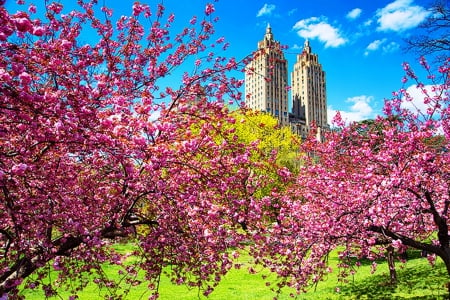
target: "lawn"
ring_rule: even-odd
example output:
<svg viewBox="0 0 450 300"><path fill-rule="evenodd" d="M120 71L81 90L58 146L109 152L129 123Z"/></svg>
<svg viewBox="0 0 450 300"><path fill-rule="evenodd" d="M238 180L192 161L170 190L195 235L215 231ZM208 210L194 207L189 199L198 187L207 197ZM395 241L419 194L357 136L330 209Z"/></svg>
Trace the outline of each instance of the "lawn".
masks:
<svg viewBox="0 0 450 300"><path fill-rule="evenodd" d="M397 262L397 268L399 284L395 287L388 284L388 271L387 264L383 261L378 261L378 267L375 273L371 275L371 262L363 262L355 275L348 278L349 282L345 284L338 282L336 274L337 255L330 255L330 263L334 270L327 278L315 287L310 287L307 293L299 295L294 299L426 299L445 299L445 290L444 285L448 280L443 263L438 260L435 266L430 266L426 258L421 258L417 251L408 253L410 258L404 265ZM267 274L267 271L260 269L257 274L249 274L244 266L241 270L233 269L226 275L212 294L207 299L198 290L172 284L168 278L163 276L160 283L160 299L166 300L179 299L197 299L230 300L237 299L248 300L273 299L275 295L264 282L268 281L261 278L262 273ZM106 290L99 289L96 285L90 284L79 295L79 299L102 299L106 294ZM132 288L125 299L147 299L150 294L146 288L146 283ZM40 289L32 290L25 290L20 293L28 299L45 299L44 295ZM105 271L112 279L117 275L117 268L110 266L105 266ZM289 295L293 290L285 289L277 299L292 299ZM59 296L49 299L66 299L70 296L69 292L61 290ZM250 258L244 254L238 259L245 265L250 266ZM117 247L125 251L128 246L122 245ZM274 280L275 276L269 276L269 280Z"/></svg>

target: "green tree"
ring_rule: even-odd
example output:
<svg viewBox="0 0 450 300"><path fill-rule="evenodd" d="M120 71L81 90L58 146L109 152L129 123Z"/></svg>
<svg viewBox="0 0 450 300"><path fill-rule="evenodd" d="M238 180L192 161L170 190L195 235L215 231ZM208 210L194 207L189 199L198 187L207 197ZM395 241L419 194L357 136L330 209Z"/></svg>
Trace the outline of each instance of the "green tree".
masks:
<svg viewBox="0 0 450 300"><path fill-rule="evenodd" d="M297 173L299 166L298 156L299 152L300 137L294 134L289 127L284 126L282 127L278 125L278 120L272 116L266 113L240 109L232 113L237 122L232 125L239 140L246 144L257 142L260 152L254 154L254 159L259 159L270 156L275 156L275 162L279 165L287 168L292 172Z"/></svg>

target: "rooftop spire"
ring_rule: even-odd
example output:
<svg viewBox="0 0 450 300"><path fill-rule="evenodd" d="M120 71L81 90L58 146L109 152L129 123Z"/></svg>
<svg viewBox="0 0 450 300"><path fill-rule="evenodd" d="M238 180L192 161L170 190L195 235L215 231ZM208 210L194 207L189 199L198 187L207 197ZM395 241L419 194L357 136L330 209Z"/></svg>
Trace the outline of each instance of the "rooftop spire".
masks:
<svg viewBox="0 0 450 300"><path fill-rule="evenodd" d="M271 29L270 23L268 23L266 29L265 38L268 40L273 40L273 35Z"/></svg>
<svg viewBox="0 0 450 300"><path fill-rule="evenodd" d="M311 48L309 42L309 41L310 40L306 39L304 44L304 48L303 51L307 53L311 53Z"/></svg>

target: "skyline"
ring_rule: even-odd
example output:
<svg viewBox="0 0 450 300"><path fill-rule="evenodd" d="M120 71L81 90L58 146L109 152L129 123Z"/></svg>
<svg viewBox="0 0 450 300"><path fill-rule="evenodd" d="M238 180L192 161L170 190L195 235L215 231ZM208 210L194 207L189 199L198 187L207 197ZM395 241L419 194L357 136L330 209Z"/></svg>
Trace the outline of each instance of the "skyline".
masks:
<svg viewBox="0 0 450 300"><path fill-rule="evenodd" d="M318 55L322 68L326 72L328 119L332 118L338 109L343 117L349 121L357 121L374 117L381 112L384 99L392 97L392 93L403 87L402 80L404 74L402 63L407 61L419 75L419 79L425 80L426 76L422 71L416 54L403 52L404 39L414 35L419 25L430 14L426 9L431 4L431 0L382 0L374 2L346 1L342 3L329 0L301 1L266 0L248 1L227 0L213 1L198 0L188 1L179 1L167 0L162 2L166 7L167 16L171 11L175 14L174 32L187 25L192 15L201 16L207 2L212 2L215 7L214 16L220 17L215 26L217 37L223 37L230 45L223 55L236 58L238 61L256 50L258 41L264 36L266 26L270 23L275 40L286 46L285 56L288 61L289 78L298 53L302 51L305 40L309 40L313 53ZM133 1L117 1L104 0L105 5L111 7L116 15L130 14ZM6 7L10 12L18 8L15 1L6 1ZM154 7L159 1L150 0L142 2ZM61 2L69 8L74 4L67 0ZM45 1L39 0L34 2L38 7ZM407 82L405 88L410 87L413 83ZM239 74L240 78L244 79L244 74ZM289 97L290 107L293 101Z"/></svg>
<svg viewBox="0 0 450 300"><path fill-rule="evenodd" d="M332 118L339 109L343 118L349 121L356 121L372 118L381 113L384 99L392 98L392 93L402 88L402 80L404 73L402 62L408 62L421 75L420 79L426 79L418 62L418 56L413 53L406 53L401 49L405 45L403 39L413 35L416 31L418 26L428 15L428 1L399 0L395 1L377 1L377 3L363 3L359 1L349 1L338 3L322 0L312 2L298 1L289 3L279 0L274 1L256 1L256 3L244 3L249 7L241 9L235 19L246 20L247 26L242 26L243 36L253 33L246 42L238 37L229 29L230 51L235 51L233 41L237 40L243 48L248 46L250 51L256 50L257 41L263 37L265 28L269 22L275 39L288 47L285 52L288 63L289 77L296 59L296 55L302 51L304 41L309 40L313 53L318 54L320 63L326 73L327 89L328 121ZM221 18L219 24L226 21L229 15L221 15L221 10L231 6L231 0L225 5L218 2L216 12ZM420 94L413 87L409 89L417 98ZM410 87L414 83L408 82L405 87Z"/></svg>

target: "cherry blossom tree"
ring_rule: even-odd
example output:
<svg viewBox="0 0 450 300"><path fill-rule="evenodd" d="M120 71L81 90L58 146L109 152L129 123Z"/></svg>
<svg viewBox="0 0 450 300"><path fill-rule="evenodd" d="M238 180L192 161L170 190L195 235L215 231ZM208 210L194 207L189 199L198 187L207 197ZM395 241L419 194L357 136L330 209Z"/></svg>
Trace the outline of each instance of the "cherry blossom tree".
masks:
<svg viewBox="0 0 450 300"><path fill-rule="evenodd" d="M300 169L296 184L292 185L285 194L278 197L280 211L277 222L263 231L258 242L252 250L260 263L268 267L281 277L277 288L287 285L302 291L311 283L318 283L330 270L327 261L328 253L338 247L341 260L339 271L341 278L357 270L358 260L364 258L373 259L387 255L386 248L393 247L400 252L413 248L426 251L431 262L437 257L442 259L450 277L449 211L450 199L450 164L449 143L450 139L449 74L449 60L439 68L440 74L428 74L432 84L424 85L417 77L408 64L404 65L406 73L404 80L405 84L412 82L422 94L426 110L419 111L405 109L406 104L423 99L412 99L405 88L394 94L393 99L385 101L384 114L371 122L345 126L338 114L335 118L335 130L327 133L324 142L318 142L314 137L302 144L304 165ZM427 63L422 59L421 64L429 71Z"/></svg>
<svg viewBox="0 0 450 300"><path fill-rule="evenodd" d="M227 45L223 38L214 39L214 5L206 4L202 18L193 17L187 27L178 32L173 31L175 16L166 12L163 5L150 6L135 2L130 16L117 17L112 10L93 1L79 1L77 10L67 11L60 2L46 2L45 6L30 5L22 11L11 13L0 6L0 220L0 296L18 297L18 288L43 288L47 297L58 293L55 285L66 286L74 295L92 280L115 297L123 296L138 280L136 273L141 270L150 291L157 297L159 278L164 271L177 283L201 288L206 296L232 265L232 248L238 249L252 236L241 228L260 218L260 200L254 197L254 191L271 180L264 178L264 172L252 171L266 165L249 159L257 144L239 142L230 126L235 120L226 107L227 100L239 104L242 81L229 76L228 71L239 71L244 63L218 55ZM124 236L136 246L135 256L140 258L131 263L117 253L108 241ZM122 285L107 278L102 269L106 263L122 266ZM165 79L182 67L184 73L170 85ZM50 269L59 271L57 281L45 281ZM86 32L99 38L93 41L85 39Z"/></svg>

